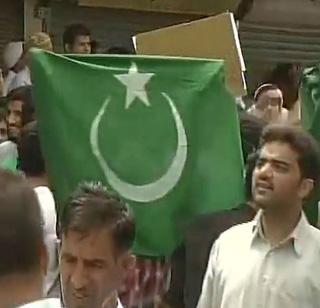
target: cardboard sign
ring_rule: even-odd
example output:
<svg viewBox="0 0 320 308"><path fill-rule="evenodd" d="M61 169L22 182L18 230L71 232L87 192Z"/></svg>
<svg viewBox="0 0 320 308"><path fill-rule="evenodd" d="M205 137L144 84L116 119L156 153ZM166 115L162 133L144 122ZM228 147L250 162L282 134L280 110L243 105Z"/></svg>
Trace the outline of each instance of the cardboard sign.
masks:
<svg viewBox="0 0 320 308"><path fill-rule="evenodd" d="M160 29L140 34L133 38L137 53L141 55L156 55L179 56L218 59L224 59L226 66L226 83L228 87L235 96L242 96L246 94L246 86L244 76L245 66L241 50L236 24L232 13L225 13L216 16Z"/></svg>

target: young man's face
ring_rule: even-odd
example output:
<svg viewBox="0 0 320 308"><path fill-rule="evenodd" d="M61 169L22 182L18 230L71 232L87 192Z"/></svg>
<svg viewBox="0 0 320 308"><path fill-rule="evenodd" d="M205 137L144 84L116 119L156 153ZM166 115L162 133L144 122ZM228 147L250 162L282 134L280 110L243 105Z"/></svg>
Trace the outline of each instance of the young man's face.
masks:
<svg viewBox="0 0 320 308"><path fill-rule="evenodd" d="M13 100L8 103L7 114L8 137L18 138L23 125L22 113L23 115L23 102L20 100Z"/></svg>
<svg viewBox="0 0 320 308"><path fill-rule="evenodd" d="M67 308L76 308L80 307L101 308L108 297L122 285L124 279L133 257L128 253L117 253L113 242L111 233L103 228L91 231L86 235L71 231L63 235L60 256L60 268L62 279L62 285L64 302Z"/></svg>
<svg viewBox="0 0 320 308"><path fill-rule="evenodd" d="M1 143L7 140L8 138L8 133L7 124L5 120L6 119L4 119L0 121L0 143Z"/></svg>
<svg viewBox="0 0 320 308"><path fill-rule="evenodd" d="M91 40L90 36L82 35L78 35L80 36L76 36L75 40L73 45L66 45L66 50L68 53L81 54L90 54L91 52Z"/></svg>
<svg viewBox="0 0 320 308"><path fill-rule="evenodd" d="M270 142L263 146L253 174L252 190L254 200L257 206L267 211L270 210L290 210L291 207L297 206L302 206L302 200L309 194L313 187L313 182L309 179L302 178L298 162L298 155L288 144L280 142Z"/></svg>

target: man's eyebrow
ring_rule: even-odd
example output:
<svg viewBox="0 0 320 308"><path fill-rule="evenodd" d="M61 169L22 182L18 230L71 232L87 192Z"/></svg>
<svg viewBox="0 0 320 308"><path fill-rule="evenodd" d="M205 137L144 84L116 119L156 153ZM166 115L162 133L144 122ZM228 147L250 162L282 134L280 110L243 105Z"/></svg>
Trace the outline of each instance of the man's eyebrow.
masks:
<svg viewBox="0 0 320 308"><path fill-rule="evenodd" d="M286 165L284 166L289 166L293 163L291 162L277 158L269 158L261 156L260 156L257 161L267 161L277 164Z"/></svg>

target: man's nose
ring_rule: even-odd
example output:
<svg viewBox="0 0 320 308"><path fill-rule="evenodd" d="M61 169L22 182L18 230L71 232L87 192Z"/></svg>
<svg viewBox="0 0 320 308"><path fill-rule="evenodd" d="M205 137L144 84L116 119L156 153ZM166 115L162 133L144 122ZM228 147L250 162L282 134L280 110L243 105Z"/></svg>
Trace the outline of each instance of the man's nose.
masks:
<svg viewBox="0 0 320 308"><path fill-rule="evenodd" d="M272 169L270 163L266 163L258 169L258 176L261 178L267 178L272 177Z"/></svg>
<svg viewBox="0 0 320 308"><path fill-rule="evenodd" d="M9 114L7 118L7 121L10 126L14 125L15 123L15 119L13 115L11 114Z"/></svg>
<svg viewBox="0 0 320 308"><path fill-rule="evenodd" d="M84 269L83 265L77 265L74 269L73 273L71 275L71 282L74 288L77 289L81 289L85 287L86 287L88 281L87 276Z"/></svg>

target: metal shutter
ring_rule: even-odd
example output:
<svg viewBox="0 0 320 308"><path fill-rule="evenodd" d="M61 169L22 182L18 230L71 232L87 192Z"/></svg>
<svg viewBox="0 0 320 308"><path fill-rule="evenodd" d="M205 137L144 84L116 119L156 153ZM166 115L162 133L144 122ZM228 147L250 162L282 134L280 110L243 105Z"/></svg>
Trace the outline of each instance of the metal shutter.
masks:
<svg viewBox="0 0 320 308"><path fill-rule="evenodd" d="M271 63L284 62L291 62L307 64L311 64L319 62L320 58L320 30L316 28L305 28L299 27L299 29L284 27L275 27L250 23L242 23L240 26L240 35L244 56L247 61L263 61Z"/></svg>
<svg viewBox="0 0 320 308"><path fill-rule="evenodd" d="M53 38L55 50L62 52L62 36L65 26L72 23L77 22L83 23L91 29L92 34L92 38L98 41L100 51L103 51L110 47L117 45L121 45L128 48L132 48L131 41L131 37L138 33L179 23L189 21L200 17L199 16L179 14L175 14L148 12L144 12L116 9L80 7L67 2L51 2L51 16L49 26L49 30Z"/></svg>
<svg viewBox="0 0 320 308"><path fill-rule="evenodd" d="M23 40L24 30L24 0L1 0L0 7L0 53L1 57L0 64L1 66L2 60L3 48L8 42L18 40Z"/></svg>

